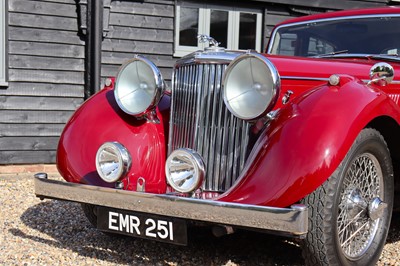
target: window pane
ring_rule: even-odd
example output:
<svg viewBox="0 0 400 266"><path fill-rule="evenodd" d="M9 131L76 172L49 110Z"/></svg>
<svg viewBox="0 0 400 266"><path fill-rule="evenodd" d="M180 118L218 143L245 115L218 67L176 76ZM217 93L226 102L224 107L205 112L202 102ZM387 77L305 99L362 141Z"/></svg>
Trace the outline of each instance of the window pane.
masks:
<svg viewBox="0 0 400 266"><path fill-rule="evenodd" d="M227 46L228 24L228 12L226 11L215 10L211 10L210 32L210 36L216 39L217 42L220 42L220 46L226 48Z"/></svg>
<svg viewBox="0 0 400 266"><path fill-rule="evenodd" d="M277 54L288 55L294 56L295 54L296 47L297 41L297 34L285 33L281 35L281 36L278 48L276 52Z"/></svg>
<svg viewBox="0 0 400 266"><path fill-rule="evenodd" d="M181 7L180 10L179 41L179 45L188 46L197 46L198 42L197 41L198 29L199 13L199 9L195 8L191 8Z"/></svg>
<svg viewBox="0 0 400 266"><path fill-rule="evenodd" d="M239 36L239 49L255 49L256 45L256 39L257 19L257 15L255 14L243 13L240 14Z"/></svg>
<svg viewBox="0 0 400 266"><path fill-rule="evenodd" d="M334 52L334 47L328 43L323 40L322 40L315 38L310 37L309 42L308 52L308 56L312 56L330 53Z"/></svg>

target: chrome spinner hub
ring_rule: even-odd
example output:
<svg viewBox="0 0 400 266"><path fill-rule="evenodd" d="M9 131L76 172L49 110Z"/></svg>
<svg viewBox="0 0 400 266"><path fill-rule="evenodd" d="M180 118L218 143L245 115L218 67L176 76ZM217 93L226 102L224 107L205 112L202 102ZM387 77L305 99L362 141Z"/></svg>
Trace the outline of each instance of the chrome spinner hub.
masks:
<svg viewBox="0 0 400 266"><path fill-rule="evenodd" d="M354 219L355 217L360 216L366 213L368 205L364 198L362 197L360 189L356 188L348 192L347 200L346 203L346 207L348 212L348 216L350 219Z"/></svg>
<svg viewBox="0 0 400 266"><path fill-rule="evenodd" d="M375 220L376 220L383 217L383 215L388 206L388 204L382 201L379 197L374 197L370 202L368 206L368 212L370 219Z"/></svg>
<svg viewBox="0 0 400 266"><path fill-rule="evenodd" d="M378 219L382 217L384 213L388 206L387 203L383 202L379 197L373 197L368 203L363 197L361 192L359 188L355 188L348 192L346 204L346 208L348 212L348 218L353 219L362 216L367 216L373 221Z"/></svg>

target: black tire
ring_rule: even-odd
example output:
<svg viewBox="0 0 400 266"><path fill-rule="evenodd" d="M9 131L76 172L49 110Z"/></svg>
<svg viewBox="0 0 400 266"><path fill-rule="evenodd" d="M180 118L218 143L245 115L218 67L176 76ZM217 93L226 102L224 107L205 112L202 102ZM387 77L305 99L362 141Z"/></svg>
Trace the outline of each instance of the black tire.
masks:
<svg viewBox="0 0 400 266"><path fill-rule="evenodd" d="M86 217L93 227L97 229L97 206L95 205L83 203L81 203L81 207ZM117 234L109 232L101 231L103 234L109 237L114 238L126 238L127 236L119 234Z"/></svg>
<svg viewBox="0 0 400 266"><path fill-rule="evenodd" d="M302 243L303 256L307 265L376 265L385 243L391 219L393 204L394 189L392 164L388 148L381 134L374 129L367 128L361 131L343 161L329 179L315 191L306 197L303 201L309 208L309 231L305 239ZM383 204L377 199L383 200Z"/></svg>
<svg viewBox="0 0 400 266"><path fill-rule="evenodd" d="M93 226L93 227L97 228L97 219L96 210L96 206L91 204L81 203L81 207L85 215L88 220Z"/></svg>

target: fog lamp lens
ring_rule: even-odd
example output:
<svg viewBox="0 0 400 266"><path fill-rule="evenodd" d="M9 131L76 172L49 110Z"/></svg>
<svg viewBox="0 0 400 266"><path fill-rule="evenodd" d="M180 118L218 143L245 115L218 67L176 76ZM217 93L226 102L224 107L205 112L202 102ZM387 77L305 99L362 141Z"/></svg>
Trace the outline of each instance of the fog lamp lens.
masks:
<svg viewBox="0 0 400 266"><path fill-rule="evenodd" d="M194 151L189 149L184 148L173 151L166 161L166 175L168 183L178 192L186 193L194 191L200 186L204 178L205 174L205 170L204 163L200 155Z"/></svg>
<svg viewBox="0 0 400 266"><path fill-rule="evenodd" d="M130 167L131 163L131 159L129 153L125 147L119 143L115 142L105 142L98 150L96 156L96 168L98 173L103 180L110 183L114 182L118 180L126 174Z"/></svg>

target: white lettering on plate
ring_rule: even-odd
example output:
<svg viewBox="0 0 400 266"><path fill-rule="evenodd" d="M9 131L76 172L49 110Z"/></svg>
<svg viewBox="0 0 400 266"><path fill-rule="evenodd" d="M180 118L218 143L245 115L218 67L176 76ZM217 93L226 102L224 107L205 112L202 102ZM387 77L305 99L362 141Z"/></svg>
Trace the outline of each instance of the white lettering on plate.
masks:
<svg viewBox="0 0 400 266"><path fill-rule="evenodd" d="M129 232L129 216L127 215L119 214L120 221L119 226L119 230L122 231L123 231L124 228L127 233Z"/></svg>
<svg viewBox="0 0 400 266"><path fill-rule="evenodd" d="M135 230L137 235L140 235L139 227L140 223L140 221L138 217L134 216L130 216L130 233L133 233L133 229Z"/></svg>
<svg viewBox="0 0 400 266"><path fill-rule="evenodd" d="M108 228L114 230L118 231L118 223L117 216L118 218L119 214L114 212L109 212L109 223Z"/></svg>
<svg viewBox="0 0 400 266"><path fill-rule="evenodd" d="M109 216L108 228L112 230L134 234L141 235L140 228L141 221L137 216L118 213L110 211ZM168 239L172 241L174 240L173 223L168 221L160 220L156 220L149 218L145 220L145 236L153 238Z"/></svg>

